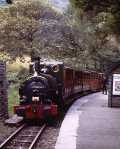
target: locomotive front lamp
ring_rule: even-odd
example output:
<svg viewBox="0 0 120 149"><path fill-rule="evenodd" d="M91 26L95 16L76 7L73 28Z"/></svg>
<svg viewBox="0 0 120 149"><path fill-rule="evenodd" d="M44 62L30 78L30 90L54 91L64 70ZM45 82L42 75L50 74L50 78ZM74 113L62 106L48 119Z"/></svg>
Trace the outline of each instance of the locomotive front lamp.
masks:
<svg viewBox="0 0 120 149"><path fill-rule="evenodd" d="M39 97L32 97L32 101L34 102L35 101L39 101Z"/></svg>

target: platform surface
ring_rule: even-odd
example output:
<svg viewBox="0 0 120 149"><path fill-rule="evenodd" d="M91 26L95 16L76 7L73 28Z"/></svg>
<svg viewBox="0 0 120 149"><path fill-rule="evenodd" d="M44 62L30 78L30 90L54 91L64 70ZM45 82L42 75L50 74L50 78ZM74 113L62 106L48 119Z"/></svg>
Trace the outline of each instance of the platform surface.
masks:
<svg viewBox="0 0 120 149"><path fill-rule="evenodd" d="M55 149L120 149L120 108L109 108L108 105L108 99L107 95L103 95L102 93L95 93L81 98L77 100L69 110L62 124L58 138L56 144Z"/></svg>
<svg viewBox="0 0 120 149"><path fill-rule="evenodd" d="M8 119L5 120L5 124L11 125L15 125L14 126L22 122L23 121L23 117L17 116L16 114L14 115Z"/></svg>

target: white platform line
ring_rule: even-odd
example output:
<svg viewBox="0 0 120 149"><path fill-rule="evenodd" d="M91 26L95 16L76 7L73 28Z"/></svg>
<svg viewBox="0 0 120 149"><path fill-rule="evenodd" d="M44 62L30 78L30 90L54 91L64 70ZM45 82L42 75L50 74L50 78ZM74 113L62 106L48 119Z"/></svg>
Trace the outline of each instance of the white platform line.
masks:
<svg viewBox="0 0 120 149"><path fill-rule="evenodd" d="M76 149L77 134L77 130L79 126L79 118L82 113L82 111L80 111L80 106L85 103L89 101L87 100L80 100L82 99L78 100L75 102L67 113L61 127L60 131L56 144L55 149Z"/></svg>

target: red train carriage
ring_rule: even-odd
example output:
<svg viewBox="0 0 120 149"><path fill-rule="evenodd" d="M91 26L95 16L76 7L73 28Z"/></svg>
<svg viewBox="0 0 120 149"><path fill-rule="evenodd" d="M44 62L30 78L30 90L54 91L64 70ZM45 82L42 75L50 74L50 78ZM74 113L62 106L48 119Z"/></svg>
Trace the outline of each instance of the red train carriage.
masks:
<svg viewBox="0 0 120 149"><path fill-rule="evenodd" d="M75 74L74 79L74 92L75 94L83 91L83 83L82 78L83 80L82 71L75 71L74 76Z"/></svg>
<svg viewBox="0 0 120 149"><path fill-rule="evenodd" d="M63 88L64 92L63 96L63 100L66 102L71 95L73 95L84 92L93 91L97 91L101 89L102 89L102 83L103 75L102 73L98 73L94 71L76 71L71 68L67 67L64 67L64 73L63 77L64 83Z"/></svg>
<svg viewBox="0 0 120 149"><path fill-rule="evenodd" d="M100 89L100 85L99 82L100 84L100 79L103 79L101 78L100 78L100 74L96 72L91 72L90 77L91 75L90 82L91 90L94 91L96 91Z"/></svg>
<svg viewBox="0 0 120 149"><path fill-rule="evenodd" d="M65 67L64 67L63 63L58 62L54 63L55 62L40 63L40 59L34 59L34 63L29 67L32 68L33 75L21 84L19 91L20 101L20 105L14 107L14 112L20 116L22 116L26 119L32 119L30 120L36 119L41 120L45 119L49 117L54 117L54 118L58 116L58 111L62 109L66 102L67 102L71 99L67 97L69 97L82 92L91 91L96 91L101 89L102 85L103 74L95 72L85 71L76 71L71 68ZM36 76L34 75L37 74Z"/></svg>
<svg viewBox="0 0 120 149"><path fill-rule="evenodd" d="M63 87L64 91L64 96L63 94L64 98L63 96L64 99L69 96L73 94L74 82L74 70L70 68L67 68L67 66L64 70L64 76L63 74L64 79L63 77L64 83Z"/></svg>

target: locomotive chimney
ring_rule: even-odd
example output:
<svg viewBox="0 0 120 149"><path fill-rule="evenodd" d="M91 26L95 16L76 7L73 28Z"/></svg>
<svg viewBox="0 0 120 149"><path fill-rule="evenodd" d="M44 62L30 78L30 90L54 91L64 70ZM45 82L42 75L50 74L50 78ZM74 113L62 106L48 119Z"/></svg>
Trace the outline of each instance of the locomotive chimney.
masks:
<svg viewBox="0 0 120 149"><path fill-rule="evenodd" d="M29 70L30 74L33 74L38 75L40 71L40 62L41 58L39 56L35 56L34 52L32 52L31 55L31 61L30 70L29 68L30 72Z"/></svg>

